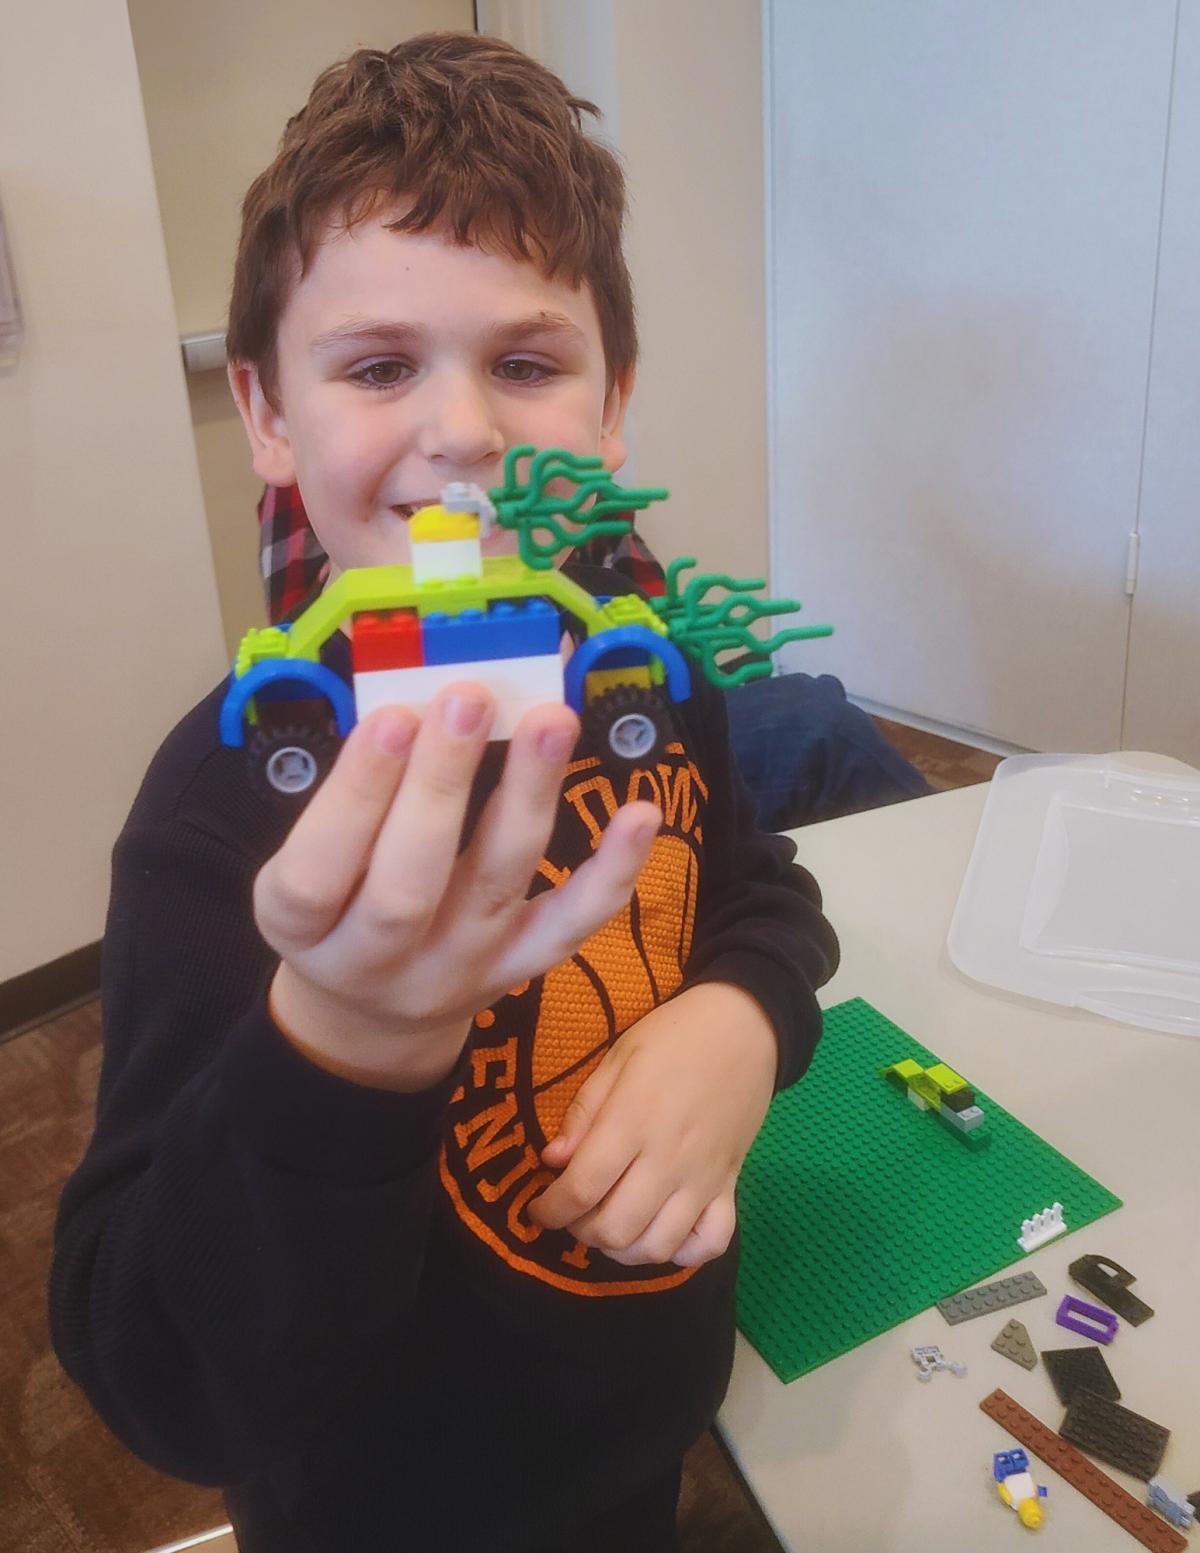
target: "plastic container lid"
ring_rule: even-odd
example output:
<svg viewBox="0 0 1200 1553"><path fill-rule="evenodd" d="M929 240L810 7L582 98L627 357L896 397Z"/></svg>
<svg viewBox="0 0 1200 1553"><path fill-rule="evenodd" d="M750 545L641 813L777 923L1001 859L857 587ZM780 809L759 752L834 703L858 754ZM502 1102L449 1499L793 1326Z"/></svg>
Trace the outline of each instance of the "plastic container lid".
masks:
<svg viewBox="0 0 1200 1553"><path fill-rule="evenodd" d="M1143 1027L1200 1036L1200 778L1131 769L1122 756L1025 755L1003 760L994 776L949 933L948 952L956 967L977 981Z"/></svg>

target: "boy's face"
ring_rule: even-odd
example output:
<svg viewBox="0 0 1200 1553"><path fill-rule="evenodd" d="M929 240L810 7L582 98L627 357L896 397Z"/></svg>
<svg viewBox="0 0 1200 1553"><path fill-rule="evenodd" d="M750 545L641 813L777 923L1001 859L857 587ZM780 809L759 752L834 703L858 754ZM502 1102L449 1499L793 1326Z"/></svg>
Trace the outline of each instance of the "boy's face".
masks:
<svg viewBox="0 0 1200 1553"><path fill-rule="evenodd" d="M413 509L437 500L444 484L459 479L487 488L500 480L504 450L520 442L600 456L614 472L624 461L623 424L631 380L609 385L597 314L590 291L546 279L534 264L448 242L438 233L408 234L386 231L382 223L403 207L389 207L350 230L328 234L309 271L292 289L277 332L278 409L267 403L255 368L234 364L229 375L249 435L258 476L274 486L298 483L312 527L337 568L408 561L407 521ZM515 550L515 534L494 528L485 551Z"/></svg>

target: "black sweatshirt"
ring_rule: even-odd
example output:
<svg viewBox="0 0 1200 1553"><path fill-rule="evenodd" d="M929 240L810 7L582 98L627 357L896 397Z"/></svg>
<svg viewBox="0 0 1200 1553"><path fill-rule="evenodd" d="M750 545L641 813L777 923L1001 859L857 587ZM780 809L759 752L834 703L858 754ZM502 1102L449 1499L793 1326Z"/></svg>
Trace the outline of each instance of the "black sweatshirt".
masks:
<svg viewBox="0 0 1200 1553"><path fill-rule="evenodd" d="M276 961L252 922L251 884L297 812L260 796L246 776L243 752L222 748L216 727L224 684L181 721L155 757L117 844L103 959L104 1054L94 1136L61 1201L50 1290L52 1331L60 1360L116 1434L141 1457L171 1475L224 1488L244 1553L463 1553L483 1548L520 1553L552 1544L674 1463L712 1420L728 1385L737 1247L699 1269L623 1266L529 1220L524 1208L549 1178L537 1157L574 1093L618 1034L675 991L710 979L735 983L756 997L777 1030L779 1088L803 1073L821 1029L815 990L832 974L838 951L812 878L792 862L793 844L756 831L729 749L723 699L695 672L692 698L674 709L680 738L650 769L618 782L581 743L534 889L551 888L587 858L613 804L638 795L659 801L666 819L632 904L563 966L510 993L477 1017L461 1061L446 1081L415 1095L363 1088L312 1066L274 1027L265 1000ZM625 591L612 570L570 569L594 592ZM335 636L326 659L345 671L345 639ZM484 770L493 780L503 751L491 746Z"/></svg>

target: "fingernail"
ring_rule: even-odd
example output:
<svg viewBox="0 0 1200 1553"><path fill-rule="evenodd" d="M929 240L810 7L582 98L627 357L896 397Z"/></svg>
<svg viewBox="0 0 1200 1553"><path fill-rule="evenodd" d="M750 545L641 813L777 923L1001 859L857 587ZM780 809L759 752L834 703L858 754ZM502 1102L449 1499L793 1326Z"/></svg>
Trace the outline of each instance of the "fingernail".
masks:
<svg viewBox="0 0 1200 1553"><path fill-rule="evenodd" d="M538 736L538 753L548 761L556 762L566 760L574 750L576 739L575 729L546 729Z"/></svg>
<svg viewBox="0 0 1200 1553"><path fill-rule="evenodd" d="M476 732L482 723L487 711L487 703L477 697L458 695L453 695L446 704L443 713L445 725L453 734L464 736Z"/></svg>
<svg viewBox="0 0 1200 1553"><path fill-rule="evenodd" d="M392 716L379 719L374 729L374 742L381 751L393 756L400 756L407 752L413 740L415 728L411 720Z"/></svg>

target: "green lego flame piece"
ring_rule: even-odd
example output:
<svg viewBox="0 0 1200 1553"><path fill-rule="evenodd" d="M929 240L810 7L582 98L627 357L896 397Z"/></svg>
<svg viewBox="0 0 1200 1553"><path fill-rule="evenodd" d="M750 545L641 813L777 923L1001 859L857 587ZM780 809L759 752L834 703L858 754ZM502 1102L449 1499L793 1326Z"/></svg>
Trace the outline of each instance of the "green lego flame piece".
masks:
<svg viewBox="0 0 1200 1553"><path fill-rule="evenodd" d="M650 601L676 643L697 661L710 682L722 688L734 687L771 674L770 656L789 642L831 636L833 627L824 625L785 628L764 639L756 636L751 628L758 620L800 610L801 604L795 600L762 598L754 596L766 585L763 579L735 579L724 573L701 573L689 579L681 593L680 573L697 565L695 558L685 557L672 561L666 571L666 594ZM735 649L755 654L755 659L726 668L717 661L717 655ZM725 589L724 597L708 598L711 589Z"/></svg>
<svg viewBox="0 0 1200 1553"><path fill-rule="evenodd" d="M510 448L504 458L503 483L489 490L499 525L518 532L520 559L533 570L550 570L558 553L600 536L628 533L630 520L612 515L643 510L653 501L665 499L669 493L663 488L625 488L615 483L597 455L576 455L560 449L536 450L531 443ZM576 488L572 495L554 495L546 490L555 479L571 482ZM519 480L517 465L525 457L531 460L525 481Z"/></svg>

